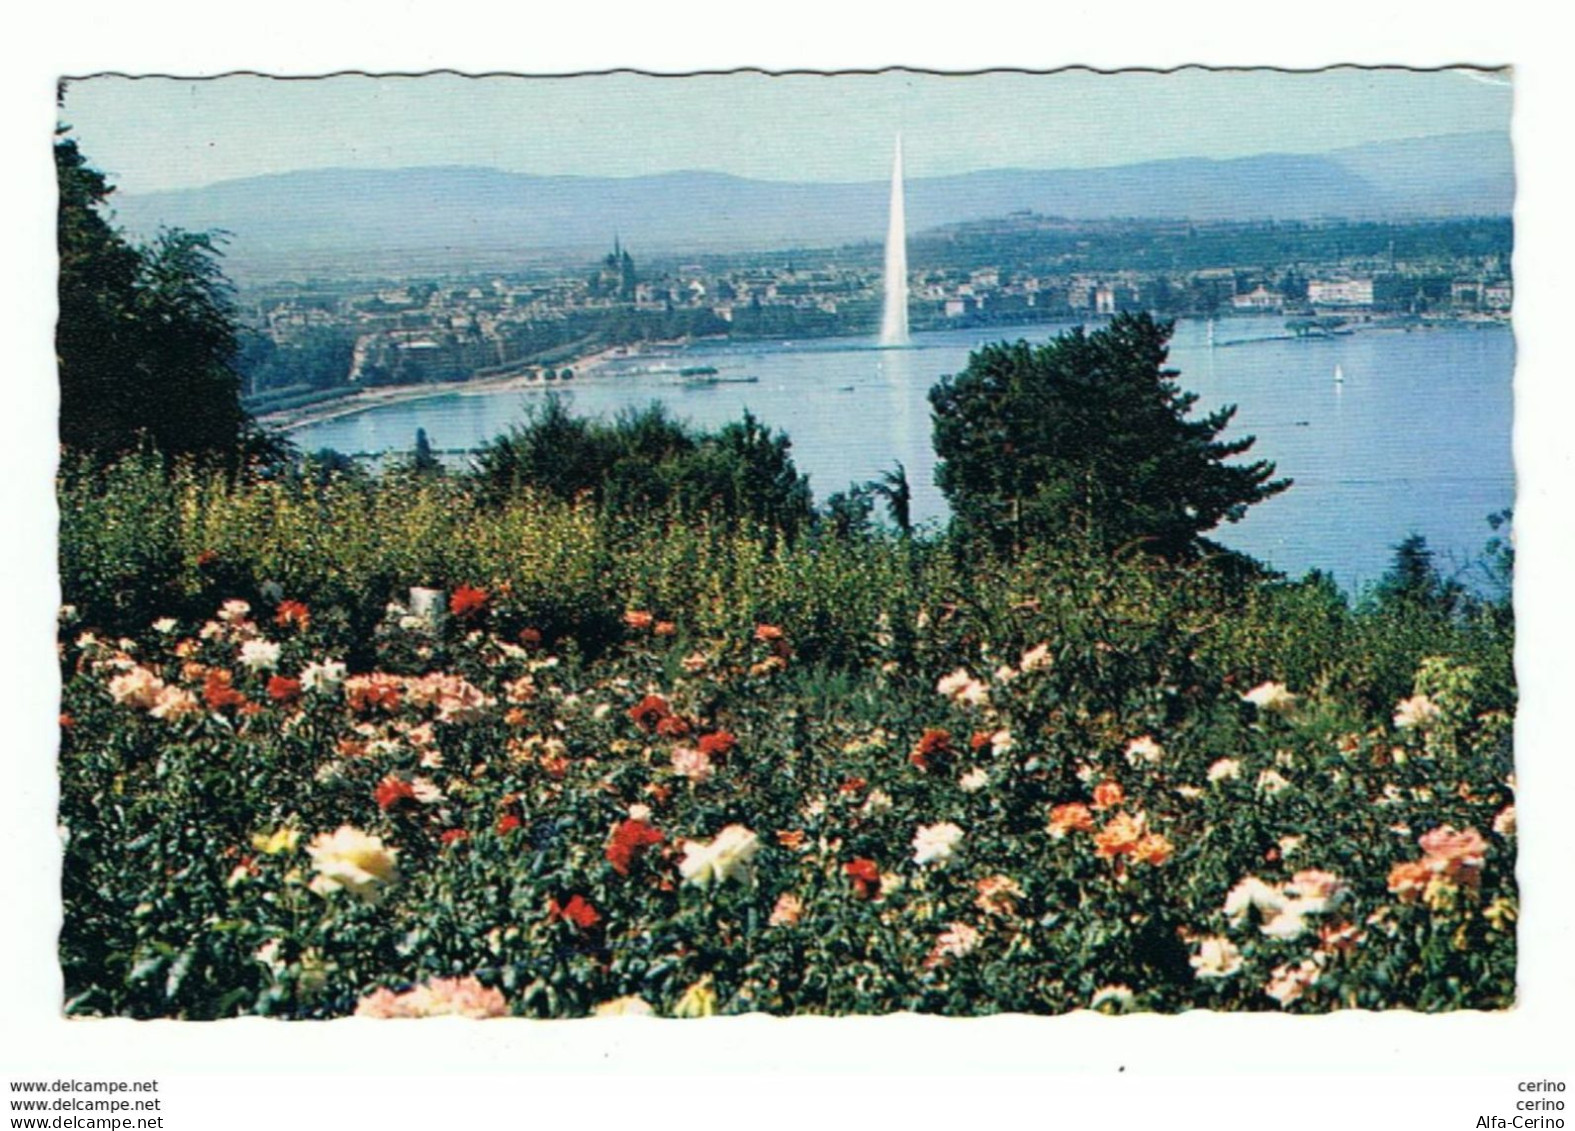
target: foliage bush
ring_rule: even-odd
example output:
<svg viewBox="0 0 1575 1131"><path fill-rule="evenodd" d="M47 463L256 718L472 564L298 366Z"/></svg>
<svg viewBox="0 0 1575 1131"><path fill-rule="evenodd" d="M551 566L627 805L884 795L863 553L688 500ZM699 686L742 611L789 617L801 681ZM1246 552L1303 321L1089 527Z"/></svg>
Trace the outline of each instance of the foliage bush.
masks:
<svg viewBox="0 0 1575 1131"><path fill-rule="evenodd" d="M787 436L767 430L749 413L711 433L698 432L669 416L659 401L640 411L625 411L610 423L572 415L561 399L550 395L526 420L483 446L475 458L475 473L486 500L502 505L524 490L543 492L565 502L588 498L613 515L636 516L668 509L687 517L709 516L753 523L791 538L810 523L812 511L808 481L794 468Z"/></svg>

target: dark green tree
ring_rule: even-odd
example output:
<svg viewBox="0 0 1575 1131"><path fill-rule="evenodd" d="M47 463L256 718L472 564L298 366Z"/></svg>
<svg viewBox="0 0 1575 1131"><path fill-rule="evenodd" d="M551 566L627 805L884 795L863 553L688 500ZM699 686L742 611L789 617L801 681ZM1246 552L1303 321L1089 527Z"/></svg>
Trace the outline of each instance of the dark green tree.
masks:
<svg viewBox="0 0 1575 1131"><path fill-rule="evenodd" d="M865 490L886 503L888 514L893 524L902 535L907 536L912 533L911 506L912 496L904 465L896 460L894 469L885 471L877 479L865 484Z"/></svg>
<svg viewBox="0 0 1575 1131"><path fill-rule="evenodd" d="M254 431L241 405L239 380L232 364L238 351L231 289L221 269L219 235L167 229L147 246L133 246L103 214L113 190L106 178L87 164L74 140L61 133L54 146L58 185L59 313L55 342L61 382L61 442L72 449L110 457L149 442L166 456L192 455L231 462L274 447Z"/></svg>
<svg viewBox="0 0 1575 1131"><path fill-rule="evenodd" d="M1219 440L1235 412L1235 405L1192 419L1196 395L1180 390L1166 364L1171 326L1144 314L1120 314L1105 328L1089 333L1079 327L1037 347L1022 341L987 346L974 353L963 373L943 378L930 392L938 481L963 532L986 539L1004 553L1031 542L1070 535L1088 538L1110 549L1133 545L1174 560L1207 548L1200 536L1222 522L1240 521L1249 507L1288 488L1290 480L1275 480L1272 462L1229 463L1252 446L1254 438Z"/></svg>
<svg viewBox="0 0 1575 1131"><path fill-rule="evenodd" d="M1389 570L1377 584L1374 593L1381 607L1402 607L1447 614L1454 612L1464 594L1462 586L1456 581L1444 578L1436 567L1434 554L1423 535L1413 532L1393 548L1394 556Z"/></svg>
<svg viewBox="0 0 1575 1131"><path fill-rule="evenodd" d="M638 279L632 258L626 249L622 253L618 264L619 282L619 297L625 301L634 301L636 296Z"/></svg>
<svg viewBox="0 0 1575 1131"><path fill-rule="evenodd" d="M735 520L748 520L779 531L790 539L807 527L813 516L812 497L808 478L797 471L791 456L791 441L784 432L772 432L746 409L740 421L729 422L701 441L695 454L681 465L677 499L687 511L705 510Z"/></svg>
<svg viewBox="0 0 1575 1131"><path fill-rule="evenodd" d="M415 445L410 464L412 470L421 474L433 474L441 471L442 465L433 451L430 441L424 428L418 427L415 439Z"/></svg>
<svg viewBox="0 0 1575 1131"><path fill-rule="evenodd" d="M475 471L489 500L500 503L525 487L546 492L568 502L587 492L598 493L612 458L607 446L590 421L573 415L559 396L549 395L542 404L530 408L525 422L481 446L474 458Z"/></svg>
<svg viewBox="0 0 1575 1131"><path fill-rule="evenodd" d="M141 271L141 256L116 233L100 211L114 190L101 173L87 166L73 139L60 137L54 147L58 186L57 243L60 260L56 348L61 384L61 438L67 446L89 451L116 451L130 447L136 438L131 423L137 417L133 386L117 377L130 335L128 311Z"/></svg>
<svg viewBox="0 0 1575 1131"><path fill-rule="evenodd" d="M870 485L850 484L846 490L833 493L824 501L820 517L825 527L835 539L844 540L860 537L869 534L874 501Z"/></svg>
<svg viewBox="0 0 1575 1131"><path fill-rule="evenodd" d="M698 433L671 417L660 404L623 412L612 423L574 416L560 397L551 394L519 425L483 445L474 458L474 472L486 501L500 504L523 489L542 491L564 500L589 499L620 515L646 517L670 507L685 515L707 514L758 523L793 537L814 517L809 484L792 463L787 435L771 432L749 413L711 433Z"/></svg>

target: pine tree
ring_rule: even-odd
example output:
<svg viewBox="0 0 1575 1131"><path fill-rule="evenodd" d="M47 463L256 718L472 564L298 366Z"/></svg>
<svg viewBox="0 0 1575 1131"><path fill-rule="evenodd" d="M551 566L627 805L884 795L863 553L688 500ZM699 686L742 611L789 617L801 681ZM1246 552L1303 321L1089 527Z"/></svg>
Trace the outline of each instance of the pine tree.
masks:
<svg viewBox="0 0 1575 1131"><path fill-rule="evenodd" d="M1172 324L1155 322L1147 313L1118 315L1107 327L1087 334L1080 327L1037 347L1024 341L987 346L974 353L963 373L945 378L931 390L938 481L964 531L983 537L1005 552L1019 549L1029 542L1075 534L1113 549L1131 544L1174 559L1204 548L1200 536L1220 523L1239 521L1251 506L1288 488L1290 480L1273 480L1274 465L1266 460L1237 465L1226 461L1250 449L1255 439L1219 440L1236 411L1233 405L1195 419L1189 413L1198 398L1175 384L1176 371L1165 368Z"/></svg>

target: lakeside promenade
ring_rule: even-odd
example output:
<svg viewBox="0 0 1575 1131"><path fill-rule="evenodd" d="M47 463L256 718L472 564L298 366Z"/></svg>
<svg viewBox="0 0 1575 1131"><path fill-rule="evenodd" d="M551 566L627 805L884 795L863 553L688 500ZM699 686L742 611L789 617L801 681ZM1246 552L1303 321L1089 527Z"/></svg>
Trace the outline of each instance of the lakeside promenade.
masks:
<svg viewBox="0 0 1575 1131"><path fill-rule="evenodd" d="M286 432L391 405L453 395L471 396L514 391L543 390L557 387L558 382L548 382L539 375L511 374L435 384L397 385L353 390L331 400L293 409L282 409L258 415L257 423L271 430ZM572 359L566 367L573 371L575 382L592 379L609 360L636 352L638 347L609 347L597 352ZM682 343L651 343L670 346Z"/></svg>

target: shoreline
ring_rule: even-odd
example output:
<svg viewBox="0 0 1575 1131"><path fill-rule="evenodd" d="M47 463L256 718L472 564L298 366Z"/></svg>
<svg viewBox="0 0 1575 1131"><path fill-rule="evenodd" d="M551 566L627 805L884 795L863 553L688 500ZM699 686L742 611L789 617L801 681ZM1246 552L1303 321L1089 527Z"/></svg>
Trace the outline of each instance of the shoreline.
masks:
<svg viewBox="0 0 1575 1131"><path fill-rule="evenodd" d="M257 416L256 423L275 432L283 433L392 405L448 396L484 395L516 391L547 390L557 387L557 383L517 374L471 379L439 385L401 385L355 390L332 400L296 409L277 410ZM568 387L582 380L595 378L602 367L615 357L634 356L639 350L628 347L610 347L595 353L570 359L563 367L573 370L574 376ZM668 345L679 343L650 343Z"/></svg>
<svg viewBox="0 0 1575 1131"><path fill-rule="evenodd" d="M295 409L281 409L257 416L257 424L281 434L392 405L448 396L486 395L511 392L549 391L559 385L518 374L471 379L439 385L400 385L357 390L331 400ZM565 365L576 374L567 388L582 380L594 380L610 360L636 358L648 350L683 349L694 344L692 340L680 339L608 347L593 353L571 359ZM1508 320L1459 318L1405 324L1389 321L1355 322L1341 328L1338 336L1389 330L1420 330L1452 325L1513 326ZM1220 348L1276 340L1295 340L1297 335L1286 334L1265 338L1246 339L1217 343ZM1307 335L1309 341L1330 335ZM1215 321L1225 321L1234 316L1227 315Z"/></svg>

